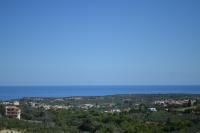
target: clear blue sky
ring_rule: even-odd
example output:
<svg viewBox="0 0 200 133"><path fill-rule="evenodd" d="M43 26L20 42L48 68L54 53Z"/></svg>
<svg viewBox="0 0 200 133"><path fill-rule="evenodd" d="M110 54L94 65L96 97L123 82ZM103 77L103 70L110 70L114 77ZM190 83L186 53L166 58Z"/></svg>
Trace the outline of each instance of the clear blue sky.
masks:
<svg viewBox="0 0 200 133"><path fill-rule="evenodd" d="M47 1L43 0L0 0L0 85L200 85L200 0L51 0Z"/></svg>

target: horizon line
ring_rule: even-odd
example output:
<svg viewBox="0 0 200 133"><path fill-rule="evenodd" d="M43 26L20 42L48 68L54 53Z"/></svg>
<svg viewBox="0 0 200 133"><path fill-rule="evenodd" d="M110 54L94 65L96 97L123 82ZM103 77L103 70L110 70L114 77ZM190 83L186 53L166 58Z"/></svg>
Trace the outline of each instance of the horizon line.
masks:
<svg viewBox="0 0 200 133"><path fill-rule="evenodd" d="M43 87L47 86L51 87L49 86L58 86L56 87L62 86L60 87L64 86L62 87L67 86L200 86L200 84L167 84L169 85L165 84L153 84L147 85L149 84L143 85L142 85L134 84L136 85L132 84L130 85L126 84L122 85L124 84L118 84L120 85L115 84L111 85L113 84L102 85L98 84L100 85L96 84L98 85L89 85L85 84L81 85L66 85L68 84L64 85L50 85L44 84L40 85L36 84L33 85L29 84L25 85L27 84L21 84L11 85L5 84L7 85L0 85L0 87L7 87L11 86L9 87L20 86L22 87L25 86L23 87L34 86L36 87L39 86L37 87L42 86L40 87L45 86Z"/></svg>

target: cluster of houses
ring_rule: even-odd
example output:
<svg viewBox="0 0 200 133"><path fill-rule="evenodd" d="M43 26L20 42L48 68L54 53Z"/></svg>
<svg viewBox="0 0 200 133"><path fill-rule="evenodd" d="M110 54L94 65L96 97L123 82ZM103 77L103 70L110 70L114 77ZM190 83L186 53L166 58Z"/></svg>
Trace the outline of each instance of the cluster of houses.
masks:
<svg viewBox="0 0 200 133"><path fill-rule="evenodd" d="M55 110L60 109L68 109L72 107L72 106L57 105L49 105L42 103L29 102L28 104L33 108L42 108L46 110L53 109ZM94 107L97 108L101 107L99 105L89 104L82 104L78 106L77 107L81 109L87 110ZM110 109L109 111L105 111L103 112L110 113L118 113L122 111L119 109Z"/></svg>
<svg viewBox="0 0 200 133"><path fill-rule="evenodd" d="M86 109L86 110L94 107L94 105L92 104L83 104L79 106L80 108L85 109Z"/></svg>
<svg viewBox="0 0 200 133"><path fill-rule="evenodd" d="M119 109L112 109L108 111L103 111L106 113L120 113L122 111Z"/></svg>
<svg viewBox="0 0 200 133"><path fill-rule="evenodd" d="M190 103L192 105L197 101L195 100L191 100L187 99L181 100L167 99L165 100L159 100L154 102L154 104L165 105L163 106L172 105L181 105Z"/></svg>
<svg viewBox="0 0 200 133"><path fill-rule="evenodd" d="M54 109L54 110L61 109L68 109L72 106L57 105L49 105L42 103L29 102L30 106L33 108L44 108L45 110Z"/></svg>

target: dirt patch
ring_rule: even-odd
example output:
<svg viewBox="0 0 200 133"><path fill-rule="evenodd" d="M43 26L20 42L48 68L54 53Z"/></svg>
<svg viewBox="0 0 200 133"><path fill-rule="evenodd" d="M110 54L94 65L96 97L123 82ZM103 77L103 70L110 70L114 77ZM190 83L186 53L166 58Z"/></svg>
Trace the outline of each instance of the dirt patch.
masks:
<svg viewBox="0 0 200 133"><path fill-rule="evenodd" d="M21 131L11 130L1 130L0 133L23 133Z"/></svg>

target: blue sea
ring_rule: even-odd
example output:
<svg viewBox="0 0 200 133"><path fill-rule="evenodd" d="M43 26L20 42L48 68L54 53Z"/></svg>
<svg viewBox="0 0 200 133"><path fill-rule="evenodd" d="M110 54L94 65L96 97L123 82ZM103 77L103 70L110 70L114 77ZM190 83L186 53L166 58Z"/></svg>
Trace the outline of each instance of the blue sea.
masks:
<svg viewBox="0 0 200 133"><path fill-rule="evenodd" d="M55 97L76 96L102 96L106 95L123 94L158 94L177 93L200 94L200 86L0 86L0 100L4 100L21 98L26 97Z"/></svg>

